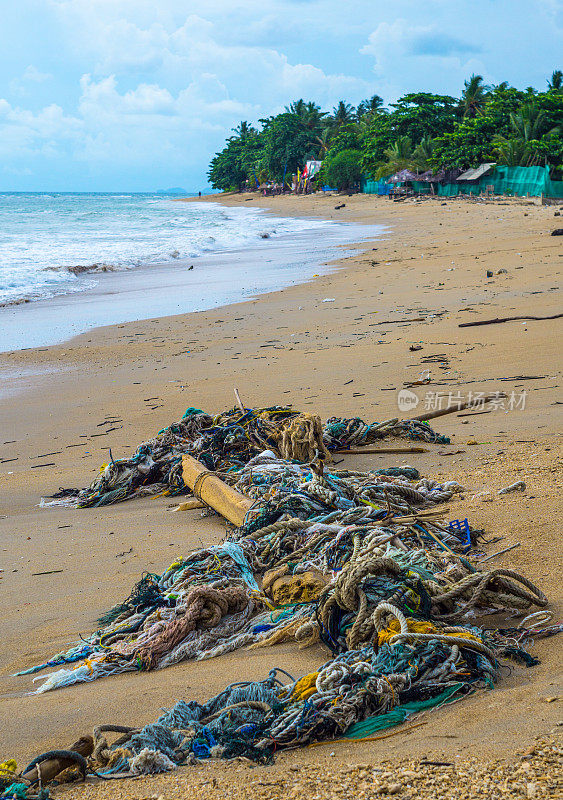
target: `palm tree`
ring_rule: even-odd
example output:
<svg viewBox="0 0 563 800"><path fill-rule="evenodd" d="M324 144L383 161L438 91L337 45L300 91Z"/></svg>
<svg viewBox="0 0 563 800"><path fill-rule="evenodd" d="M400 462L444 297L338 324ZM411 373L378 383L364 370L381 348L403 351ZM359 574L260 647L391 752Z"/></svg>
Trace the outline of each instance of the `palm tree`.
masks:
<svg viewBox="0 0 563 800"><path fill-rule="evenodd" d="M235 135L234 139L235 138L243 140L247 138L253 134L257 131L246 121L241 121L236 127L231 129Z"/></svg>
<svg viewBox="0 0 563 800"><path fill-rule="evenodd" d="M553 71L550 81L548 79L548 90L553 91L559 91L563 90L563 72L560 70Z"/></svg>
<svg viewBox="0 0 563 800"><path fill-rule="evenodd" d="M433 156L434 142L431 136L424 136L414 150L413 155L413 162L417 169L427 170L428 166L428 163Z"/></svg>
<svg viewBox="0 0 563 800"><path fill-rule="evenodd" d="M486 100L486 96L490 88L485 85L482 76L473 74L469 79L465 81L461 99L461 109L464 117L468 117L472 118L482 113L482 108Z"/></svg>
<svg viewBox="0 0 563 800"><path fill-rule="evenodd" d="M311 101L305 102L302 98L286 107L286 112L297 116L305 128L310 131L314 140L321 133L324 120L328 113L321 111L321 106Z"/></svg>
<svg viewBox="0 0 563 800"><path fill-rule="evenodd" d="M515 134L517 139L521 139L525 142L538 139L547 134L555 134L559 132L561 126L555 126L548 129L548 123L546 112L540 109L538 105L534 103L529 103L520 107L517 113L510 114L510 125Z"/></svg>
<svg viewBox="0 0 563 800"><path fill-rule="evenodd" d="M320 106L313 102L308 102L305 107L305 111L303 117L303 121L308 130L316 134L320 133L325 124L325 119L327 116L327 112L322 112Z"/></svg>
<svg viewBox="0 0 563 800"><path fill-rule="evenodd" d="M377 178L385 177L402 169L414 167L414 155L411 138L407 136L399 136L393 144L388 148L384 152L386 160L379 168L376 173Z"/></svg>
<svg viewBox="0 0 563 800"><path fill-rule="evenodd" d="M288 113L293 114L300 117L304 116L306 111L307 105L302 98L298 100L293 102L289 106L285 106L285 111Z"/></svg>
<svg viewBox="0 0 563 800"><path fill-rule="evenodd" d="M371 97L371 98L361 101L358 105L356 113L358 120L366 116L370 115L370 116L383 111L383 107L384 101L382 97L376 94Z"/></svg>
<svg viewBox="0 0 563 800"><path fill-rule="evenodd" d="M306 112L307 116L316 116L323 117L327 116L327 112L322 112L320 106L316 103L312 101L308 101L306 105Z"/></svg>
<svg viewBox="0 0 563 800"><path fill-rule="evenodd" d="M527 163L527 143L521 139L507 139L503 137L499 137L497 141L494 149L500 163L510 166L520 166Z"/></svg>
<svg viewBox="0 0 563 800"><path fill-rule="evenodd" d="M540 108L537 103L529 103L521 106L517 112L510 115L510 126L514 135L510 137L498 136L495 142L495 149L501 162L511 166L529 166L542 163L542 157L535 151L532 143L547 135L560 133L561 125L549 127L549 121L545 111Z"/></svg>
<svg viewBox="0 0 563 800"><path fill-rule="evenodd" d="M332 124L336 127L340 127L341 125L348 124L354 121L355 114L355 110L352 105L342 100L333 109L333 113L331 117Z"/></svg>
<svg viewBox="0 0 563 800"><path fill-rule="evenodd" d="M314 137L315 144L318 146L318 157L321 161L325 158L327 153L330 146L330 141L332 134L331 128L327 126L319 133Z"/></svg>

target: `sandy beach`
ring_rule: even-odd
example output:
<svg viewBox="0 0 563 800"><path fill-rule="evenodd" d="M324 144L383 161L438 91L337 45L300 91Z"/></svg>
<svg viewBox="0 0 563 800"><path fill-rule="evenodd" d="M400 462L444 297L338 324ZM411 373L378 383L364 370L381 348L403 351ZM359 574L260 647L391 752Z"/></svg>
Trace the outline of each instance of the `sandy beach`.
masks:
<svg viewBox="0 0 563 800"><path fill-rule="evenodd" d="M430 368L430 384L413 388L423 412L428 391L467 397L469 392L506 392L505 406L486 414L452 414L435 421L434 428L452 438L451 446L429 445L430 452L407 457L425 475L457 479L467 490L451 504L451 518L466 518L487 530L487 538L505 537L488 550L520 545L491 563L517 569L544 589L557 622L562 615L560 514L562 482L561 319L458 328L459 323L505 316L546 316L561 313L562 238L549 235L561 222L553 217L556 208L530 200L475 202L461 198L397 203L370 195L259 198L245 194L212 198L226 205L253 204L283 216L308 216L387 228L381 238L362 241L327 274L247 301L197 313L146 319L93 329L59 345L0 353L4 389L0 394L0 594L2 598L0 759L13 756L21 766L42 751L67 745L100 723L136 725L148 722L180 698L204 699L238 677L261 679L274 665L302 675L328 657L320 645L301 651L290 644L248 652L242 650L205 663L184 663L159 672L133 673L31 697L32 678L11 675L42 661L92 630L98 615L125 597L144 570L160 573L176 558L194 547L222 540L223 526L218 517L201 518L198 511L170 514L170 498L142 499L98 509L39 508L40 499L64 487L87 486L109 454L122 458L193 405L213 413L232 406L235 386L247 407L288 403L323 417L357 415L371 421L397 416L397 392ZM464 701L424 717L428 724L377 742L336 745L283 753L262 775L274 782L288 768L314 769L405 758L511 758L557 728L561 719L560 688L561 643L556 638L538 641L532 650L542 663L530 669L511 663L493 692L477 693ZM65 797L183 797L194 769L184 768L170 776L105 786L55 790ZM245 796L246 766L222 764L214 767L223 788L212 796ZM405 463L394 456L345 456L344 464L364 469ZM498 497L497 490L519 479L526 482L526 491ZM197 767L203 797L211 771ZM101 424L109 417L116 420L110 432Z"/></svg>

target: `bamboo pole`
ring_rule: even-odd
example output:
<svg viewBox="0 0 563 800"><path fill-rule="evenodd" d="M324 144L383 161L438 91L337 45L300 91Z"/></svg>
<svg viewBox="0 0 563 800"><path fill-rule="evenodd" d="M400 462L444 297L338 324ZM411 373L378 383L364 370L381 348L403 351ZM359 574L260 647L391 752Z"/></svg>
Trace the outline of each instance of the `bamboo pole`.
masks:
<svg viewBox="0 0 563 800"><path fill-rule="evenodd" d="M238 528L244 523L245 516L253 504L252 500L223 482L215 473L208 471L204 465L188 455L182 455L182 461L184 482L193 492L196 498L200 499L208 506L219 513Z"/></svg>

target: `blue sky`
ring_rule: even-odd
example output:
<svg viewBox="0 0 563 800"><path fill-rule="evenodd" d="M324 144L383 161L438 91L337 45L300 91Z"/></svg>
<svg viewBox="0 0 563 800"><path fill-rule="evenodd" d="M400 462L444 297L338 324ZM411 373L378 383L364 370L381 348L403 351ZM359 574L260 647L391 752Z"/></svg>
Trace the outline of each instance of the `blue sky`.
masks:
<svg viewBox="0 0 563 800"><path fill-rule="evenodd" d="M276 112L297 98L313 99L330 109L340 98L355 103L377 92L389 103L407 91L420 90L459 95L465 78L475 71L492 84L507 80L518 87L544 88L553 69L563 67L563 0L276 0L22 0L4 1L0 26L0 190L142 191L181 186L194 191L205 187L208 161L240 119L255 120Z"/></svg>

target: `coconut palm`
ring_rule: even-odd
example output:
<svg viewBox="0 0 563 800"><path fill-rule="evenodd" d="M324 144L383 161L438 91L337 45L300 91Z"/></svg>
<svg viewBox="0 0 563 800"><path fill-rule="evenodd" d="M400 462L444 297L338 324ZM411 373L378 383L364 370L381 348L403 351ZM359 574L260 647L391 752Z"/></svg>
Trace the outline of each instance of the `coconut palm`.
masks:
<svg viewBox="0 0 563 800"><path fill-rule="evenodd" d="M362 101L358 105L356 113L358 120L360 120L364 117L373 115L377 113L382 113L384 109L383 108L384 101L382 97L376 94L370 98Z"/></svg>
<svg viewBox="0 0 563 800"><path fill-rule="evenodd" d="M235 135L234 139L235 138L243 140L247 138L253 134L257 131L246 121L241 121L236 127L231 129Z"/></svg>
<svg viewBox="0 0 563 800"><path fill-rule="evenodd" d="M560 125L550 127L549 120L544 110L540 109L537 103L529 103L521 106L517 112L510 115L510 126L513 134L510 138L501 136L497 137L495 144L495 150L500 161L510 166L529 166L542 163L542 157L535 151L532 143L537 141L546 135L557 134L562 130Z"/></svg>
<svg viewBox="0 0 563 800"><path fill-rule="evenodd" d="M324 121L327 116L327 112L321 111L321 106L311 101L305 102L302 98L286 107L286 112L297 116L305 127L309 130L315 139L321 133Z"/></svg>
<svg viewBox="0 0 563 800"><path fill-rule="evenodd" d="M489 87L485 85L482 76L473 74L469 79L464 82L464 87L461 98L461 109L464 117L468 117L472 118L482 113L482 109L485 103Z"/></svg>
<svg viewBox="0 0 563 800"><path fill-rule="evenodd" d="M527 143L522 139L508 139L499 137L494 148L496 154L499 162L508 166L520 166L527 163L528 159L528 152Z"/></svg>
<svg viewBox="0 0 563 800"><path fill-rule="evenodd" d="M289 106L285 106L285 111L300 117L304 116L307 106L307 105L302 98L298 100L293 102Z"/></svg>
<svg viewBox="0 0 563 800"><path fill-rule="evenodd" d="M385 177L402 169L415 167L414 160L414 153L411 139L407 136L399 136L393 144L383 152L386 160L379 168L376 173L377 178Z"/></svg>
<svg viewBox="0 0 563 800"><path fill-rule="evenodd" d="M331 128L327 126L314 136L314 141L318 148L318 157L321 161L325 158L327 153L330 146L330 141L332 134Z"/></svg>
<svg viewBox="0 0 563 800"><path fill-rule="evenodd" d="M548 127L549 122L545 111L540 109L536 103L530 103L521 106L517 112L510 115L510 125L517 138L527 142L531 140L536 140L547 134L555 134L559 132L561 126Z"/></svg>
<svg viewBox="0 0 563 800"><path fill-rule="evenodd" d="M548 79L548 90L553 91L559 91L563 90L563 72L560 70L553 71L550 81Z"/></svg>
<svg viewBox="0 0 563 800"><path fill-rule="evenodd" d="M417 169L424 171L428 168L430 159L432 158L434 145L433 140L431 136L425 136L421 140L414 150L413 155L413 162Z"/></svg>
<svg viewBox="0 0 563 800"><path fill-rule="evenodd" d="M325 119L327 116L327 112L322 112L320 106L313 102L308 102L305 107L305 111L302 117L304 123L308 130L310 131L315 135L322 131L323 128L326 124Z"/></svg>
<svg viewBox="0 0 563 800"><path fill-rule="evenodd" d="M354 121L355 114L355 110L352 105L342 100L333 109L333 113L330 119L334 127L340 127L341 125L348 124Z"/></svg>

